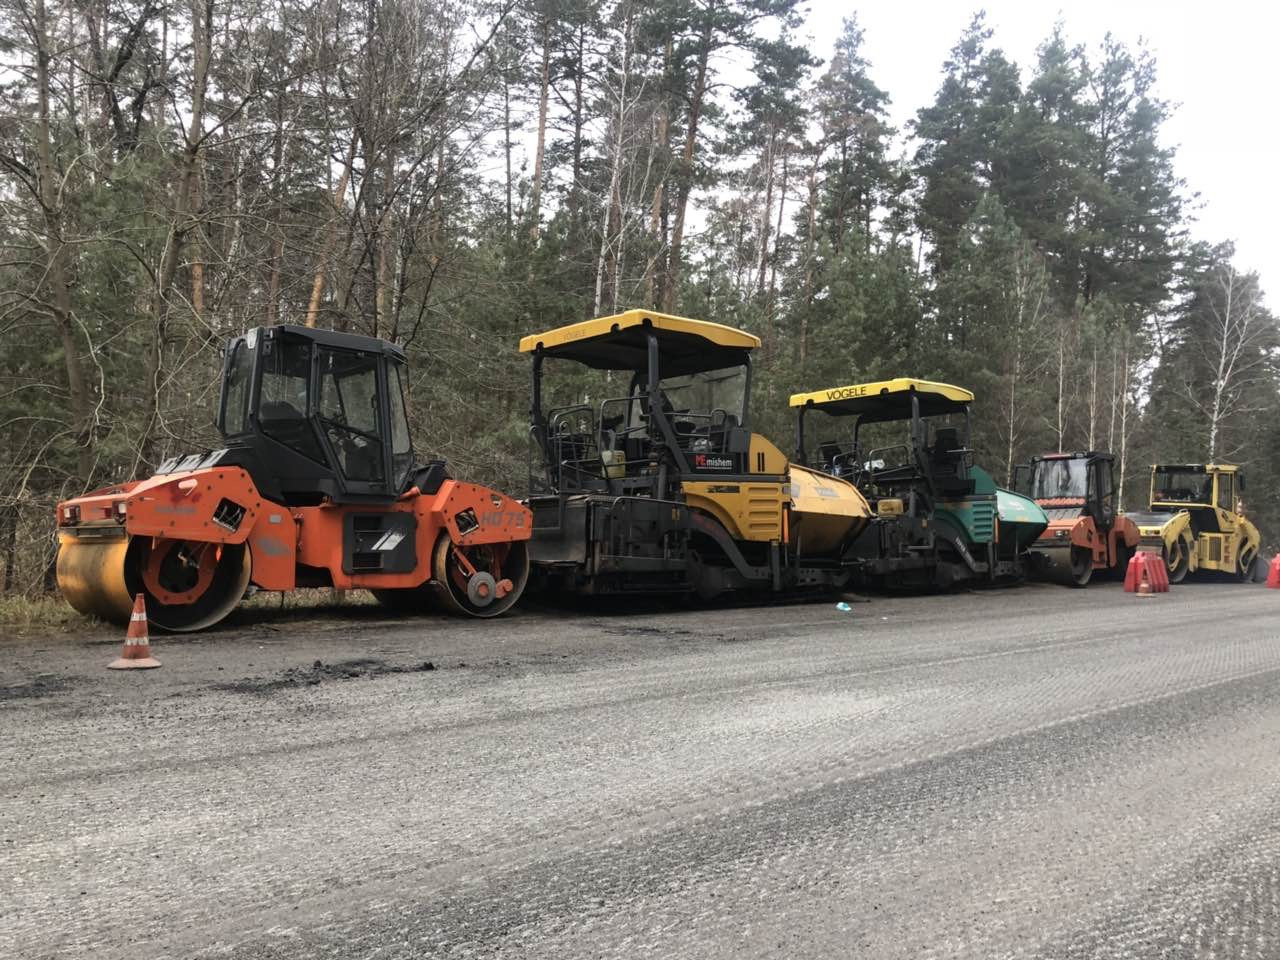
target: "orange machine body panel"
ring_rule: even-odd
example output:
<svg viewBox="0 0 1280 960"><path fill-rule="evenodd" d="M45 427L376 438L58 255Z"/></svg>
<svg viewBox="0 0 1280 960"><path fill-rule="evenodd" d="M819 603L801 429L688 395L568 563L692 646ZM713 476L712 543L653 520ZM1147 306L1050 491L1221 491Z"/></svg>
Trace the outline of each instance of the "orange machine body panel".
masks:
<svg viewBox="0 0 1280 960"><path fill-rule="evenodd" d="M291 508L263 499L246 470L238 466L215 466L107 487L58 504L58 525L83 529L91 527L118 535L228 544L247 543L252 559L251 582L264 591L286 591L296 588L298 564L327 570L335 588L413 588L430 580L432 552L442 531L460 546L529 540L532 533L532 513L525 505L488 487L446 478L434 494L423 494L415 487L392 504L326 504ZM344 522L349 514L385 514L393 511L415 513L416 566L408 573L344 573Z"/></svg>
<svg viewBox="0 0 1280 960"><path fill-rule="evenodd" d="M60 526L99 524L110 522L124 523L130 536L136 535L232 544L244 543L264 502L245 469L237 465L168 474L100 489L59 504L58 521ZM224 499L244 510L243 515L235 525L226 522L231 515L219 511ZM77 510L74 522L66 511Z"/></svg>
<svg viewBox="0 0 1280 960"><path fill-rule="evenodd" d="M443 530L459 546L528 540L532 533L532 513L526 506L487 487L449 479L443 482L436 494L424 495L414 490L391 506L350 504L297 508L292 512L298 531L298 563L329 570L335 587L382 589L417 587L430 579L432 550ZM343 570L343 534L346 515L354 513L384 513L389 511L410 512L416 515L416 549L418 564L412 574L346 574ZM281 589L264 585L264 589Z"/></svg>
<svg viewBox="0 0 1280 960"><path fill-rule="evenodd" d="M1127 546L1131 552L1138 545L1139 533L1133 521L1121 514L1117 516L1110 530L1104 536L1098 529L1092 516L1081 513L1066 515L1072 509L1083 510L1086 502L1078 498L1037 499L1036 503L1047 512L1050 522L1031 549L1070 545L1091 550L1094 569L1108 569L1115 566L1121 556L1121 545Z"/></svg>

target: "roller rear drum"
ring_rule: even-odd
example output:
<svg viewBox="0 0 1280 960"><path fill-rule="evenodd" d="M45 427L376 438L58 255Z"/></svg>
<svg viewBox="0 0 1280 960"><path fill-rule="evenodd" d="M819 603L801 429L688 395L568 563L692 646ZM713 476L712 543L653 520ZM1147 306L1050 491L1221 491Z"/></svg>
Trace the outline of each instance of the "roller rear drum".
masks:
<svg viewBox="0 0 1280 960"><path fill-rule="evenodd" d="M506 611L520 598L528 579L529 569L527 542L520 541L459 547L454 545L446 534L437 541L432 560L433 586L443 606L453 613L483 618L494 617Z"/></svg>

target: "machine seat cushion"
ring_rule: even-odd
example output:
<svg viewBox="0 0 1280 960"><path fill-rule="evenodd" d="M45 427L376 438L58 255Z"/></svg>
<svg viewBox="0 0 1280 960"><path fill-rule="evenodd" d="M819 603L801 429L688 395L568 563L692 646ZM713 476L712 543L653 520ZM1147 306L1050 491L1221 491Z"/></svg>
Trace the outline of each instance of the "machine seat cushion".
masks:
<svg viewBox="0 0 1280 960"><path fill-rule="evenodd" d="M437 459L428 462L420 467L410 478L410 486L416 485L423 495L433 495L438 492L443 482L450 477L445 460Z"/></svg>

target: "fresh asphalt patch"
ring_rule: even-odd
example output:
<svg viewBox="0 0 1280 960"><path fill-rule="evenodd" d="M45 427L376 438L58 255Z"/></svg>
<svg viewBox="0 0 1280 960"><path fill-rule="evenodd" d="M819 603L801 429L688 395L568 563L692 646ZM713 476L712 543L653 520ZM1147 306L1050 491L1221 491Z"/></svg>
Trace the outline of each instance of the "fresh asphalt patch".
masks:
<svg viewBox="0 0 1280 960"><path fill-rule="evenodd" d="M431 672L437 669L433 661L426 661L416 664L393 664L376 658L356 658L329 664L317 659L308 667L290 667L271 677L254 677L212 685L213 689L234 693L271 694L279 691L317 685L325 682L353 680L395 674Z"/></svg>
<svg viewBox="0 0 1280 960"><path fill-rule="evenodd" d="M72 686L72 679L66 676L55 674L40 674L25 682L15 684L0 686L0 703L11 700L40 698L63 692Z"/></svg>

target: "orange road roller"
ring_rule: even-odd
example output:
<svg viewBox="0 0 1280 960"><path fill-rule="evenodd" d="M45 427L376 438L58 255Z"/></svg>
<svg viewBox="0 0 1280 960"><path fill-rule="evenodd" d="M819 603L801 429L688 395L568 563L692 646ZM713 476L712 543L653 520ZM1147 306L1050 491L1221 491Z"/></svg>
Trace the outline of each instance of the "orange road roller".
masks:
<svg viewBox="0 0 1280 960"><path fill-rule="evenodd" d="M103 488L59 504L57 576L61 592L77 611L120 623L128 620L136 593L145 594L151 624L175 632L200 630L219 622L252 590L287 591L305 587L363 588L396 610L441 609L465 616L492 617L507 611L520 597L528 577L532 515L527 507L496 490L452 478L444 461L417 462L411 443L406 408L406 358L399 346L377 339L290 325L254 329L230 342L225 355L217 422L226 447L207 453L169 459L152 478Z"/></svg>

